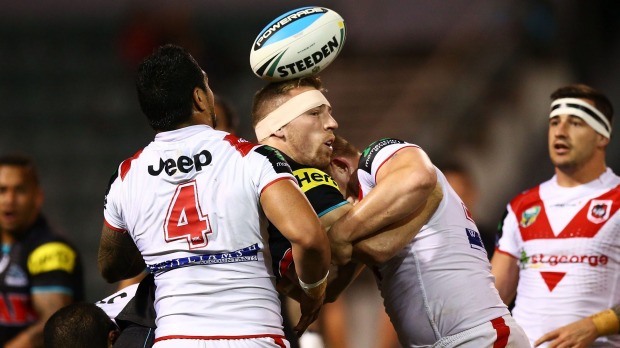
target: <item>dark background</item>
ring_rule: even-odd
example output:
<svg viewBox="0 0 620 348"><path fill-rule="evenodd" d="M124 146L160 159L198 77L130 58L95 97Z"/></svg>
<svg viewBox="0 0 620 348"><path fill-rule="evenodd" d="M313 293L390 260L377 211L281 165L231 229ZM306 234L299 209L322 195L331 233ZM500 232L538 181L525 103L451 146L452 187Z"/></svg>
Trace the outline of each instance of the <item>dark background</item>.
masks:
<svg viewBox="0 0 620 348"><path fill-rule="evenodd" d="M620 105L619 28L620 1L598 0L492 0L326 1L316 2L271 0L173 1L0 1L0 153L23 152L32 155L38 164L46 194L44 210L54 226L78 244L85 257L87 276L87 298L94 301L108 294L115 286L104 283L96 269L96 254L102 222L103 197L109 178L120 162L146 145L154 136L137 104L133 83L135 65L159 43L173 42L187 47L209 73L211 89L233 102L241 121L239 134L255 142L248 118L252 94L264 84L249 69L249 51L254 38L263 27L280 14L301 6L318 5L336 10L346 21L348 36L339 58L322 74L341 134L361 147L380 137L397 137L420 145L438 162L457 157L473 172L480 189L480 203L474 214L480 224L492 225L499 221L506 203L516 193L553 175L547 156L546 133L550 93L561 85L581 81L604 91L616 106ZM608 166L618 168L618 141L614 136L608 151Z"/></svg>

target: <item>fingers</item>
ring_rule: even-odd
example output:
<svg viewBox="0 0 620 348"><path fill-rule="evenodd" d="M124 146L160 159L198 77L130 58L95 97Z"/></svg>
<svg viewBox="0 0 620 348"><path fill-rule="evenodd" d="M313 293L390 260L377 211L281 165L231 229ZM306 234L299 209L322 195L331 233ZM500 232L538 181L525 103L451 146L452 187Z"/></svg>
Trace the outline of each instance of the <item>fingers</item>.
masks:
<svg viewBox="0 0 620 348"><path fill-rule="evenodd" d="M548 333L547 333L539 338L539 339L535 341L534 346L534 347L538 347L541 344L545 342L549 341L558 337L559 336L557 332L553 331Z"/></svg>

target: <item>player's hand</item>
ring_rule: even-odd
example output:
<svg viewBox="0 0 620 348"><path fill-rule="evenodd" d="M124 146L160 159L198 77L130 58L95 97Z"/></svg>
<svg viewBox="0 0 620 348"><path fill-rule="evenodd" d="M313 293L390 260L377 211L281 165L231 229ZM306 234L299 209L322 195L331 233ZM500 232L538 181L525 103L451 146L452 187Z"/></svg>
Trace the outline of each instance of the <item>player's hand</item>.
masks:
<svg viewBox="0 0 620 348"><path fill-rule="evenodd" d="M598 333L594 324L591 318L588 317L559 328L548 333L539 338L534 344L536 348L543 343L550 341L549 348L561 348L565 347L578 348L583 348L587 347L597 339Z"/></svg>
<svg viewBox="0 0 620 348"><path fill-rule="evenodd" d="M302 291L302 294L300 300L301 316L299 321L294 330L298 338L305 332L309 325L317 319L319 315L321 307L324 301L325 295L324 290L321 297L312 298Z"/></svg>

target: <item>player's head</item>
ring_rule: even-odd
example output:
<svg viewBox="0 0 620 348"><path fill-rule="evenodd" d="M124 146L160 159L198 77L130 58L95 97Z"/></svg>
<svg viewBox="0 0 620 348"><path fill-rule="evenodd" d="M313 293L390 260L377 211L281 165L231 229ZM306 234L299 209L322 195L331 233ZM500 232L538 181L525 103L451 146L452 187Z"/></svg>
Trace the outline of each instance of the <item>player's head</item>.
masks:
<svg viewBox="0 0 620 348"><path fill-rule="evenodd" d="M167 131L176 129L183 125L202 123L215 125L215 113L213 103L213 95L207 83L207 76L192 56L184 48L174 45L166 45L160 47L139 65L136 80L136 86L140 105L143 112L147 117L152 128L157 131ZM192 117L199 117L198 121L193 120Z"/></svg>
<svg viewBox="0 0 620 348"><path fill-rule="evenodd" d="M214 128L220 130L225 131L231 133L236 133L238 124L238 119L236 114L234 110L228 100L219 95L215 94L214 107L216 115L217 123Z"/></svg>
<svg viewBox="0 0 620 348"><path fill-rule="evenodd" d="M39 183L37 171L34 163L31 158L21 155L5 155L0 158L0 231L4 234L15 235L29 228L35 221L40 211L43 201L43 193Z"/></svg>
<svg viewBox="0 0 620 348"><path fill-rule="evenodd" d="M60 309L51 316L47 321L44 328L44 342L46 348L80 348L84 347L101 348L110 348L118 336L119 332L115 324L101 308L91 303L73 303Z"/></svg>
<svg viewBox="0 0 620 348"><path fill-rule="evenodd" d="M256 93L252 107L252 123L259 142L270 145L284 152L294 160L302 164L320 168L324 168L329 164L331 152L331 144L334 138L333 131L339 126L331 114L331 106L323 94L324 90L319 77L306 77L286 81L271 83Z"/></svg>
<svg viewBox="0 0 620 348"><path fill-rule="evenodd" d="M329 167L326 170L338 184L340 190L346 198L356 199L358 194L358 180L357 173L358 163L361 155L358 149L341 136L336 136L332 145L333 147L333 151Z"/></svg>
<svg viewBox="0 0 620 348"><path fill-rule="evenodd" d="M551 94L551 109L549 123L548 143L549 151L552 162L559 170L576 170L594 162L604 162L605 149L609 142L612 130L613 108L607 97L600 92L589 86L581 84L576 84L559 88Z"/></svg>

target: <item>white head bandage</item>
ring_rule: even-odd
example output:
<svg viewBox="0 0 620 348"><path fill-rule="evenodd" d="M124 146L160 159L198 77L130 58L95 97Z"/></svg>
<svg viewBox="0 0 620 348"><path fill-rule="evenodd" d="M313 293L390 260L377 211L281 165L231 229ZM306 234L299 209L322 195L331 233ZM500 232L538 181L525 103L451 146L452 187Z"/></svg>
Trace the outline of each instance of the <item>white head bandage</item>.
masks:
<svg viewBox="0 0 620 348"><path fill-rule="evenodd" d="M288 100L266 116L265 118L258 122L255 128L255 131L258 141L261 141L268 137L287 124L294 119L311 109L323 105L331 106L330 104L323 94L318 90L311 90L302 93Z"/></svg>
<svg viewBox="0 0 620 348"><path fill-rule="evenodd" d="M610 138L611 130L611 125L608 119L598 110L590 104L580 99L574 98L561 98L552 102L551 109L550 118L560 115L570 115L578 117L582 119L597 132L607 138Z"/></svg>

